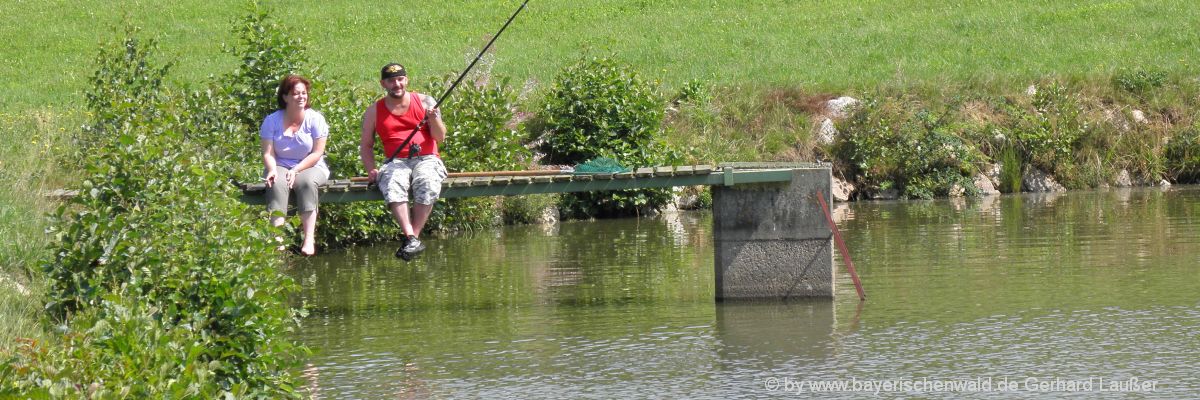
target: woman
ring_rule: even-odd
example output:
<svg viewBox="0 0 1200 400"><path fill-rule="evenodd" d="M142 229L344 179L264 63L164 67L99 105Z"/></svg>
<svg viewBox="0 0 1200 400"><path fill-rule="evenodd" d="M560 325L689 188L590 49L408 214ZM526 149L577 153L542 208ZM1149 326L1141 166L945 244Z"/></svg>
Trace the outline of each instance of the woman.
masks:
<svg viewBox="0 0 1200 400"><path fill-rule="evenodd" d="M301 220L303 241L300 252L307 257L315 254L314 238L317 216L318 196L317 187L328 180L330 172L323 158L329 128L323 116L317 111L310 109L309 95L310 81L298 75L289 75L280 82L276 95L278 110L267 116L262 123L260 134L267 189L267 206L273 226L283 225L290 192L295 192L297 209Z"/></svg>

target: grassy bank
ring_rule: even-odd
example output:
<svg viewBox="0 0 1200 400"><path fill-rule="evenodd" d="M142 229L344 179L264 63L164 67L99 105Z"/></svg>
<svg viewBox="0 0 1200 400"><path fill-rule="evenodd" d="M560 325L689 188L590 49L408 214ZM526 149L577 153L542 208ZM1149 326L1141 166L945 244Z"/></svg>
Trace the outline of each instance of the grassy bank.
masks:
<svg viewBox="0 0 1200 400"><path fill-rule="evenodd" d="M695 78L720 86L802 86L811 90L849 92L890 88L940 91L944 87L996 93L1020 87L1049 75L1072 79L1111 75L1122 68L1154 67L1176 77L1196 75L1195 49L1200 46L1200 32L1187 28L1200 18L1200 6L1184 0L986 1L933 3L916 0L789 2L594 0L582 1L533 0L496 46L494 71L522 82L530 80L541 86L584 53L614 54L647 76L673 88ZM96 45L119 35L113 30L127 21L160 38L166 58L179 60L170 78L189 82L230 70L239 60L220 49L237 41L231 27L244 8L243 0L183 1L166 3L83 0L65 8L56 2L6 2L0 38L6 45L0 51L0 89L0 109L23 110L31 106L71 107L92 71ZM386 61L398 60L408 64L417 82L459 71L520 2L443 1L402 3L385 6L366 0L334 2L269 3L290 35L303 38L315 63L324 66L324 75L374 89L374 71Z"/></svg>
<svg viewBox="0 0 1200 400"><path fill-rule="evenodd" d="M0 244L0 322L0 354L4 353L17 338L40 338L42 334L36 318L42 307L44 280L37 263L48 254L46 234L47 215L57 204L40 195L50 189L60 187L72 178L56 162L58 155L70 150L64 149L67 127L77 125L77 121L67 118L55 118L58 114L47 112L33 112L20 114L0 113L0 179L10 185L7 190L0 191L0 237L5 238Z"/></svg>

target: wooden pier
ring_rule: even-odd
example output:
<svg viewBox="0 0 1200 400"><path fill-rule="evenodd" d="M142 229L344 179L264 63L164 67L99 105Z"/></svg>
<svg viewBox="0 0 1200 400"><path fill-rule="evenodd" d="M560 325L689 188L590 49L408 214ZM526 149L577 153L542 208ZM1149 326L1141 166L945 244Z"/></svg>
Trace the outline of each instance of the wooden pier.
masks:
<svg viewBox="0 0 1200 400"><path fill-rule="evenodd" d="M530 194L598 191L706 185L711 186L730 186L742 184L774 182L789 182L792 178L792 169L818 167L818 164L787 164L731 163L718 166L707 165L646 167L623 173L594 173L584 174L554 171L539 171L533 176L516 174L506 175L501 172L491 176L467 176L451 173L443 183L441 198L526 195ZM382 201L383 197L375 185L359 179L334 179L320 187L320 201L324 203L340 203L362 201ZM265 204L265 183L253 183L240 185L243 192L241 200L249 204Z"/></svg>

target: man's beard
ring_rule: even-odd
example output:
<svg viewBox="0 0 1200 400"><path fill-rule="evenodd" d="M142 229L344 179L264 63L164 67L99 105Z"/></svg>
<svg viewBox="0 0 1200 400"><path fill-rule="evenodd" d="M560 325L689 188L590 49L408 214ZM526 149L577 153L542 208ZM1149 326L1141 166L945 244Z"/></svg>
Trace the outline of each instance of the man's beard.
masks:
<svg viewBox="0 0 1200 400"><path fill-rule="evenodd" d="M399 90L391 90L387 91L387 96L394 99L402 99L406 93L406 90L402 89L397 89Z"/></svg>

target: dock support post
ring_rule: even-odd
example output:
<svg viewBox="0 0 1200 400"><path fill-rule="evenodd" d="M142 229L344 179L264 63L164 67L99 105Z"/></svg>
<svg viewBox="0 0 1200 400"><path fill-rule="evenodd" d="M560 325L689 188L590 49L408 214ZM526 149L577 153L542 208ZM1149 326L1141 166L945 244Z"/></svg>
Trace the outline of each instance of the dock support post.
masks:
<svg viewBox="0 0 1200 400"><path fill-rule="evenodd" d="M834 287L832 237L815 196L818 190L829 195L832 181L830 167L794 168L791 182L712 187L716 293L717 301L742 299L781 300L792 298L833 298Z"/></svg>

